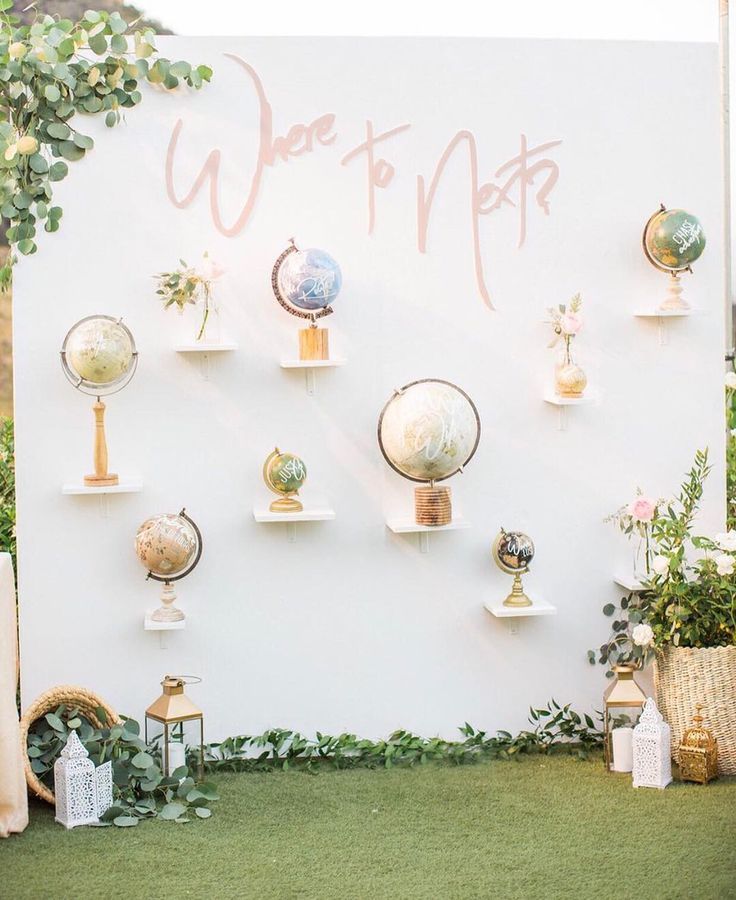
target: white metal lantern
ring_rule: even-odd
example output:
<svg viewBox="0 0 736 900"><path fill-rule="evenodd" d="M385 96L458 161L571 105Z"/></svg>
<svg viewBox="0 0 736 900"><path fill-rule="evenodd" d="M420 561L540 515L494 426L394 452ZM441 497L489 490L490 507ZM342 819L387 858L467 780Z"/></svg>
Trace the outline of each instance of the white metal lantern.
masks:
<svg viewBox="0 0 736 900"><path fill-rule="evenodd" d="M635 788L643 786L663 789L672 782L671 763L670 727L663 719L653 698L649 697L645 702L639 721L633 732L633 784Z"/></svg>
<svg viewBox="0 0 736 900"><path fill-rule="evenodd" d="M89 758L88 752L80 741L76 731L71 731L65 747L54 765L54 784L56 811L55 820L69 829L77 826L97 823L100 817L112 804L112 765L110 761L96 768Z"/></svg>

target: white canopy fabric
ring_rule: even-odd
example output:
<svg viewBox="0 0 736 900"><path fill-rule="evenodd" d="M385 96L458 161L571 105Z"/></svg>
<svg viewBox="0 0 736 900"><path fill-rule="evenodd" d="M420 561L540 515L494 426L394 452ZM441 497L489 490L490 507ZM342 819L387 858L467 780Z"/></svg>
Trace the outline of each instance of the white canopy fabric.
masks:
<svg viewBox="0 0 736 900"><path fill-rule="evenodd" d="M0 552L0 837L7 837L12 833L22 832L28 824L28 800L20 738L18 713L16 703L16 692L18 664L17 615L12 561L9 554Z"/></svg>

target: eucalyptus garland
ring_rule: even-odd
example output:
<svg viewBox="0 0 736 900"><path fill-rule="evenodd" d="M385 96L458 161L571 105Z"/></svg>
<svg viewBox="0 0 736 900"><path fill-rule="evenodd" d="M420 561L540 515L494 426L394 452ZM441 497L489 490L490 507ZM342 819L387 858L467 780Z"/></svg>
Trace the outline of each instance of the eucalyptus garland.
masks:
<svg viewBox="0 0 736 900"><path fill-rule="evenodd" d="M82 160L95 141L76 127L77 114L104 115L105 124L111 128L120 122L126 110L142 102L140 83L145 81L171 91L183 83L196 90L211 79L212 71L207 65L193 66L185 61L171 61L157 55L152 28L136 30L117 12L87 10L80 22L42 14L30 25L23 25L11 12L14 0L0 0L0 198L0 215L11 223L6 234L12 249L6 264L0 271L0 286L8 286L16 251L25 255L37 252L37 231L41 224L47 233L59 230L63 209L53 203L53 183L63 180L69 172L68 163Z"/></svg>

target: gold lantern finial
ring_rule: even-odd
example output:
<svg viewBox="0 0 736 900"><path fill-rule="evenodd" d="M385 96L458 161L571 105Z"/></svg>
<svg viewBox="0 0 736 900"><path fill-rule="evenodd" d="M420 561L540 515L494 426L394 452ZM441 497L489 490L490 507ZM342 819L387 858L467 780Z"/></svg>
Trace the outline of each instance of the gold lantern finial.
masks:
<svg viewBox="0 0 736 900"><path fill-rule="evenodd" d="M704 719L701 713L703 708L702 704L697 704L692 726L684 731L678 752L680 772L680 779L704 784L718 776L717 741L712 732L703 725Z"/></svg>

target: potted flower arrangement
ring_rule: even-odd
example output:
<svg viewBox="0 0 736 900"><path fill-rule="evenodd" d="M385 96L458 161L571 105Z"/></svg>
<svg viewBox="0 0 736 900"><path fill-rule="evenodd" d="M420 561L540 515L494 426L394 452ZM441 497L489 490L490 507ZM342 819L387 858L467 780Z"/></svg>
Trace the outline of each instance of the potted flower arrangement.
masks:
<svg viewBox="0 0 736 900"><path fill-rule="evenodd" d="M642 490L638 488L634 499L606 518L604 522L613 522L629 539L636 538L633 563L633 575L636 580L643 581L651 576L652 546L652 524L658 514L663 499L655 500L644 495Z"/></svg>
<svg viewBox="0 0 736 900"><path fill-rule="evenodd" d="M589 661L607 664L633 663L642 666L654 662L658 707L671 726L673 753L677 750L683 732L689 725L697 703L702 703L719 746L719 772L736 775L736 591L736 530L709 537L693 535L694 522L709 469L707 450L696 452L695 461L675 500L660 504L651 522L652 551L651 572L642 592L623 598L619 607L608 603L603 610L607 616L615 616L611 637L596 651L588 651Z"/></svg>
<svg viewBox="0 0 736 900"><path fill-rule="evenodd" d="M548 346L552 348L562 342L563 348L561 357L555 369L555 392L562 397L578 398L582 396L587 383L587 377L581 367L575 363L572 357L572 342L583 326L583 320L580 314L582 299L580 294L575 294L568 304L561 304L556 308L549 308L548 311L554 332L554 337Z"/></svg>
<svg viewBox="0 0 736 900"><path fill-rule="evenodd" d="M180 259L181 266L173 271L161 273L155 276L158 286L156 292L163 300L165 310L175 305L181 314L188 305L201 307L201 320L195 337L198 342L206 338L208 326L211 322L211 313L217 314L218 311L213 299L213 283L223 275L225 270L210 258L206 251L199 267L189 267L185 261Z"/></svg>

